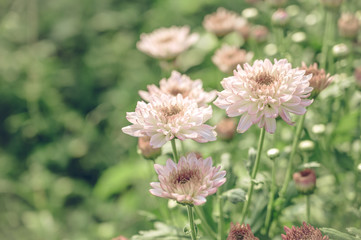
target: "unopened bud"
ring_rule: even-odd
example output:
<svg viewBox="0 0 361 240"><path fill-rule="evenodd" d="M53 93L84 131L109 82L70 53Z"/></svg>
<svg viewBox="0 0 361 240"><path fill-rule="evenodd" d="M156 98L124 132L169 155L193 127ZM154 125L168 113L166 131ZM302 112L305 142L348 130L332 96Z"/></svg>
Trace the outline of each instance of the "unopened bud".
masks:
<svg viewBox="0 0 361 240"><path fill-rule="evenodd" d="M299 144L299 148L300 150L305 152L309 152L313 151L315 146L313 141L307 140L303 140L305 141L301 141Z"/></svg>
<svg viewBox="0 0 361 240"><path fill-rule="evenodd" d="M295 183L296 189L301 193L306 195L311 194L313 193L316 186L316 174L314 170L310 169L305 169L305 170L298 172L294 173L293 175L293 179Z"/></svg>
<svg viewBox="0 0 361 240"><path fill-rule="evenodd" d="M154 160L155 159L159 156L161 155L161 148L153 148L150 144L150 137L146 136L147 137L140 137L138 140L138 152L146 159Z"/></svg>
<svg viewBox="0 0 361 240"><path fill-rule="evenodd" d="M280 153L279 151L280 150L276 148L272 148L267 151L267 156L271 159L273 160L274 159L278 157Z"/></svg>
<svg viewBox="0 0 361 240"><path fill-rule="evenodd" d="M340 36L348 38L354 38L357 36L359 29L359 22L358 18L354 15L350 13L343 13L338 21L338 31Z"/></svg>
<svg viewBox="0 0 361 240"><path fill-rule="evenodd" d="M343 1L344 0L320 0L322 5L323 5L327 8L336 10L337 9L339 8Z"/></svg>
<svg viewBox="0 0 361 240"><path fill-rule="evenodd" d="M317 135L321 135L324 134L325 130L326 132L326 126L323 124L317 124L312 127L312 132Z"/></svg>
<svg viewBox="0 0 361 240"><path fill-rule="evenodd" d="M227 198L231 203L236 204L240 202L244 202L246 199L246 193L243 189L237 188L238 189L233 189L229 190L221 195Z"/></svg>
<svg viewBox="0 0 361 240"><path fill-rule="evenodd" d="M275 25L280 26L285 26L289 21L289 16L287 12L283 9L279 9L273 13L272 17L272 21Z"/></svg>
<svg viewBox="0 0 361 240"><path fill-rule="evenodd" d="M341 44L334 45L332 49L332 52L335 57L344 57L348 55L350 51L349 50L348 46L345 44L343 43L339 43Z"/></svg>
<svg viewBox="0 0 361 240"><path fill-rule="evenodd" d="M224 118L218 123L215 130L216 130L217 134L218 137L224 140L231 140L234 136L236 132L237 123L236 122L233 118Z"/></svg>

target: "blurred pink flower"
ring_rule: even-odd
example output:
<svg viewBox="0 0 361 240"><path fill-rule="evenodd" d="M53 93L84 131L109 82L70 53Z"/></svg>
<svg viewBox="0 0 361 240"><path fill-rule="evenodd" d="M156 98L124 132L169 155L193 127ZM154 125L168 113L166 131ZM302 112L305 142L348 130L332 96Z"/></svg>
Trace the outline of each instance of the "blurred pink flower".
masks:
<svg viewBox="0 0 361 240"><path fill-rule="evenodd" d="M203 21L203 25L206 30L213 33L218 36L222 36L226 35L231 32L233 32L236 26L238 19L240 16L234 12L228 10L221 7L217 9L217 11L211 14L205 16Z"/></svg>
<svg viewBox="0 0 361 240"><path fill-rule="evenodd" d="M326 74L324 69L318 69L318 66L316 62L308 67L307 66L303 61L301 69L306 71L305 75L312 74L312 78L310 80L310 85L313 89L312 93L312 97L316 97L319 93L329 86L329 84L333 81L333 77L330 76L330 74Z"/></svg>
<svg viewBox="0 0 361 240"><path fill-rule="evenodd" d="M338 31L340 35L340 36L348 38L355 38L357 37L360 25L358 18L353 14L351 13L343 13L339 19L338 22Z"/></svg>
<svg viewBox="0 0 361 240"><path fill-rule="evenodd" d="M205 159L199 158L193 153L189 153L186 157L182 156L180 159L178 164L176 164L170 159L168 159L165 166L155 164L154 167L157 173L160 182L152 182L151 185L150 193L156 196L166 198L173 199L183 204L198 205L205 204L207 196L216 193L217 189L226 182L226 171L220 171L220 167L212 167L212 158L207 158Z"/></svg>
<svg viewBox="0 0 361 240"><path fill-rule="evenodd" d="M312 75L305 75L305 70L293 69L290 63L286 59L276 60L273 65L269 59L263 60L256 60L252 66L246 63L243 67L239 66L234 72L234 76L224 78L221 84L225 90L218 93L218 97L214 103L218 107L225 109L229 117L233 117L242 115L237 128L238 132L242 133L249 129L251 125L256 124L270 133L274 133L276 129L276 118L279 116L290 125L294 124L292 123L289 113L303 115L306 111L305 107L310 105L314 100L307 99L313 88L308 86Z"/></svg>
<svg viewBox="0 0 361 240"><path fill-rule="evenodd" d="M303 226L299 227L296 227L292 226L292 229L285 227L284 228L286 235L282 234L282 240L298 240L302 239L307 240L329 240L329 236L322 236L322 234L320 230L316 228L316 230L313 226L309 225L305 222L303 222Z"/></svg>
<svg viewBox="0 0 361 240"><path fill-rule="evenodd" d="M190 34L190 27L186 26L181 27L173 26L169 28L160 28L148 34L141 34L140 39L137 44L137 48L141 51L155 58L160 59L173 59L186 50L192 45L198 41L199 37L197 33Z"/></svg>
<svg viewBox="0 0 361 240"><path fill-rule="evenodd" d="M187 97L197 102L199 106L202 106L209 102L213 101L216 96L216 91L206 92L203 89L202 85L202 81L198 79L193 81L187 75L183 74L183 75L177 71L173 71L169 79L165 79L165 78L160 81L160 87L153 85L147 85L148 92L144 91L139 91L139 95L146 101L150 102L153 96L158 96L163 94L167 94L175 96L181 94L184 98Z"/></svg>
<svg viewBox="0 0 361 240"><path fill-rule="evenodd" d="M239 239L246 240L260 240L256 237L255 237L251 230L250 226L248 223L247 225L243 224L241 226L238 222L235 226L232 222L229 234L227 238L227 240L241 240Z"/></svg>
<svg viewBox="0 0 361 240"><path fill-rule="evenodd" d="M239 64L243 65L244 63L249 62L251 61L253 57L253 53L252 52L248 52L248 54L246 51L235 46L223 45L221 48L216 51L212 58L213 63L223 72L227 73L231 73L237 66Z"/></svg>
<svg viewBox="0 0 361 240"><path fill-rule="evenodd" d="M305 169L299 172L295 172L293 175L293 179L295 183L296 189L301 193L305 194L309 194L313 193L316 186L316 174L314 170L310 169Z"/></svg>
<svg viewBox="0 0 361 240"><path fill-rule="evenodd" d="M133 125L122 128L122 131L127 134L137 137L150 136L150 145L155 148L159 148L167 142L176 137L181 140L192 139L198 142L216 141L216 134L213 127L203 124L212 117L212 110L211 106L203 107L198 107L197 102L188 98L183 98L179 93L176 97L164 94L164 95L153 97L151 102L148 104L142 101L138 102L135 112L127 112L127 118Z"/></svg>

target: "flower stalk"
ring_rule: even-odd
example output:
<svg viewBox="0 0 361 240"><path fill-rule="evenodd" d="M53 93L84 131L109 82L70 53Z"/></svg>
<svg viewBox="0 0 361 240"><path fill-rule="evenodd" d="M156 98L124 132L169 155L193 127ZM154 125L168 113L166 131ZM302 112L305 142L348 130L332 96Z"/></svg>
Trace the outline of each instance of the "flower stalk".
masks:
<svg viewBox="0 0 361 240"><path fill-rule="evenodd" d="M204 215L203 211L199 208L195 206L194 209L197 215L201 221L202 224L201 225L204 229L208 235L215 239L217 239L217 235L213 230L207 221L206 217Z"/></svg>
<svg viewBox="0 0 361 240"><path fill-rule="evenodd" d="M223 201L221 195L222 194L219 194L218 199L219 210L219 214L218 231L218 240L224 240L224 223L223 206Z"/></svg>
<svg viewBox="0 0 361 240"><path fill-rule="evenodd" d="M269 196L269 200L267 208L267 212L266 216L265 225L266 235L268 236L272 218L272 214L274 199L275 193L277 188L276 185L276 159L273 159L272 169L271 190Z"/></svg>
<svg viewBox="0 0 361 240"><path fill-rule="evenodd" d="M258 171L261 154L262 149L264 141L265 133L265 128L261 128L259 140L257 149L257 153L255 162L254 166L252 170L251 177L251 185L248 191L247 196L247 200L243 207L242 212L241 223L243 223L247 214L252 197L254 186L255 182L254 181L256 177Z"/></svg>
<svg viewBox="0 0 361 240"><path fill-rule="evenodd" d="M193 210L193 206L189 205L187 205L187 210L188 216L191 232L191 236L192 240L196 240L197 239L196 237L196 233L194 221Z"/></svg>
<svg viewBox="0 0 361 240"><path fill-rule="evenodd" d="M310 223L310 195L307 195L306 198L306 218L308 223Z"/></svg>
<svg viewBox="0 0 361 240"><path fill-rule="evenodd" d="M175 161L177 164L179 160L176 146L175 138L174 137L171 141L172 148L174 161Z"/></svg>

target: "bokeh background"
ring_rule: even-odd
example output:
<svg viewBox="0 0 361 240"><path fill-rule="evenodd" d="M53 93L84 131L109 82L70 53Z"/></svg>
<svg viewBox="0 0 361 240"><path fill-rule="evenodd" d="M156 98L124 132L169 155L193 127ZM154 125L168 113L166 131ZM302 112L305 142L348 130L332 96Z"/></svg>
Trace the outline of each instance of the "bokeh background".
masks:
<svg viewBox="0 0 361 240"><path fill-rule="evenodd" d="M153 223L168 217L167 201L149 195L149 182L155 179L151 161L144 160L136 151L137 139L124 134L120 129L128 124L124 113L133 111L140 98L137 92L152 83L157 84L162 77L170 76L167 72L162 71L157 61L137 50L136 45L140 34L161 27L189 25L193 32L200 32L202 41L181 57L180 68L193 79L202 78L206 90L220 89L220 80L226 76L211 63L211 57L220 43L216 37L206 32L202 26L203 17L221 6L249 17L250 23L265 25L270 29L271 34L266 42L259 46L259 58L279 57L275 38L272 34L270 18L275 9L263 4L256 11L243 1L225 0L136 0L0 0L0 239L54 240L59 239L110 239L119 235L130 237L139 231L153 229ZM321 123L327 125L327 133L324 139L326 148L316 145L316 153L310 157L315 161L333 161L339 174L339 186L330 171L322 166L318 170L322 177L314 202L315 225L335 228L341 230L351 226L360 226L360 201L358 197L357 162L360 145L360 93L357 89L353 75L353 68L360 66L361 46L336 36L334 44L343 42L353 50L351 57L335 58L332 74L340 74L336 82L314 103L306 121L306 127L311 133L312 125ZM289 40L286 55L297 66L303 61L309 64L318 59L322 45L323 17L324 11L317 0L289 0L286 10L291 14L291 21L287 28ZM237 136L231 143L219 141L200 145L192 142L185 142L188 150L200 150L205 157L212 155L217 163L226 158L235 164L234 172L247 179L246 159L249 147L256 145L258 129L253 128L245 134ZM279 121L277 134L267 136L266 148L277 147L285 152L280 168L285 167L288 146L291 141L293 128ZM285 212L285 216L281 223L289 224L301 221L304 207L301 196L292 207ZM251 50L240 34L232 34L221 40ZM360 16L361 2L349 0L339 11L352 11ZM215 115L211 123L215 125L225 112L215 110ZM176 225L181 228L186 222L185 216L176 218ZM316 140L315 136L308 132L303 138ZM266 158L262 169L267 169L270 165ZM170 153L170 145L163 148L165 154ZM167 157L162 157L157 161L162 162ZM229 211L238 207L230 205ZM181 216L183 209L177 209ZM207 206L213 205L211 199Z"/></svg>

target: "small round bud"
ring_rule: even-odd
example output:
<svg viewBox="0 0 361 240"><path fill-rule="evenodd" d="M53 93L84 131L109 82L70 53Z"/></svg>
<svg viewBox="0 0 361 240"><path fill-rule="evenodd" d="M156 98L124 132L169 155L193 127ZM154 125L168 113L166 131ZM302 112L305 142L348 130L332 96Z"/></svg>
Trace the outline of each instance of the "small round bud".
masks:
<svg viewBox="0 0 361 240"><path fill-rule="evenodd" d="M269 33L267 27L259 25L257 25L252 28L250 33L250 37L256 41L256 42L261 43L266 41L268 37Z"/></svg>
<svg viewBox="0 0 361 240"><path fill-rule="evenodd" d="M325 130L326 132L326 126L323 124L317 124L312 127L312 132L317 135L321 135L324 134Z"/></svg>
<svg viewBox="0 0 361 240"><path fill-rule="evenodd" d="M267 151L267 156L271 159L273 160L274 159L278 157L280 153L279 149L275 148L272 148Z"/></svg>
<svg viewBox="0 0 361 240"><path fill-rule="evenodd" d="M236 132L237 125L236 121L232 118L224 118L217 124L216 129L217 135L220 139L227 140L231 140L234 136Z"/></svg>
<svg viewBox="0 0 361 240"><path fill-rule="evenodd" d="M266 0L266 2L272 6L279 7L280 7L286 4L287 2L287 0Z"/></svg>
<svg viewBox="0 0 361 240"><path fill-rule="evenodd" d="M303 140L305 141L301 141L299 144L299 148L300 150L305 152L309 152L313 151L315 146L313 141L307 140Z"/></svg>
<svg viewBox="0 0 361 240"><path fill-rule="evenodd" d="M296 189L301 193L306 195L311 194L313 193L316 186L316 174L314 170L310 169L305 169L305 170L298 172L294 173L293 175L293 179L295 183Z"/></svg>
<svg viewBox="0 0 361 240"><path fill-rule="evenodd" d="M151 147L150 142L150 137L146 136L147 137L140 137L138 140L138 150L139 154L143 156L146 159L153 160L157 158L157 157L161 155L161 148L155 148Z"/></svg>
<svg viewBox="0 0 361 240"><path fill-rule="evenodd" d="M339 8L343 1L344 0L320 0L322 5L323 5L327 8L336 10L337 9Z"/></svg>
<svg viewBox="0 0 361 240"><path fill-rule="evenodd" d="M339 34L341 37L350 38L352 39L356 37L358 33L359 29L359 22L358 18L354 15L350 13L343 13L338 21L338 30Z"/></svg>
<svg viewBox="0 0 361 240"><path fill-rule="evenodd" d="M335 57L344 57L348 55L350 51L347 45L343 43L339 43L341 44L334 45L332 49L332 52Z"/></svg>
<svg viewBox="0 0 361 240"><path fill-rule="evenodd" d="M226 191L228 192L223 193L223 197L224 195L231 203L236 204L240 202L244 202L246 199L246 193L243 189L237 188L238 189L233 189Z"/></svg>
<svg viewBox="0 0 361 240"><path fill-rule="evenodd" d="M272 17L272 21L275 25L280 26L284 26L289 22L289 18L290 18L287 12L283 9L279 9L273 13Z"/></svg>

